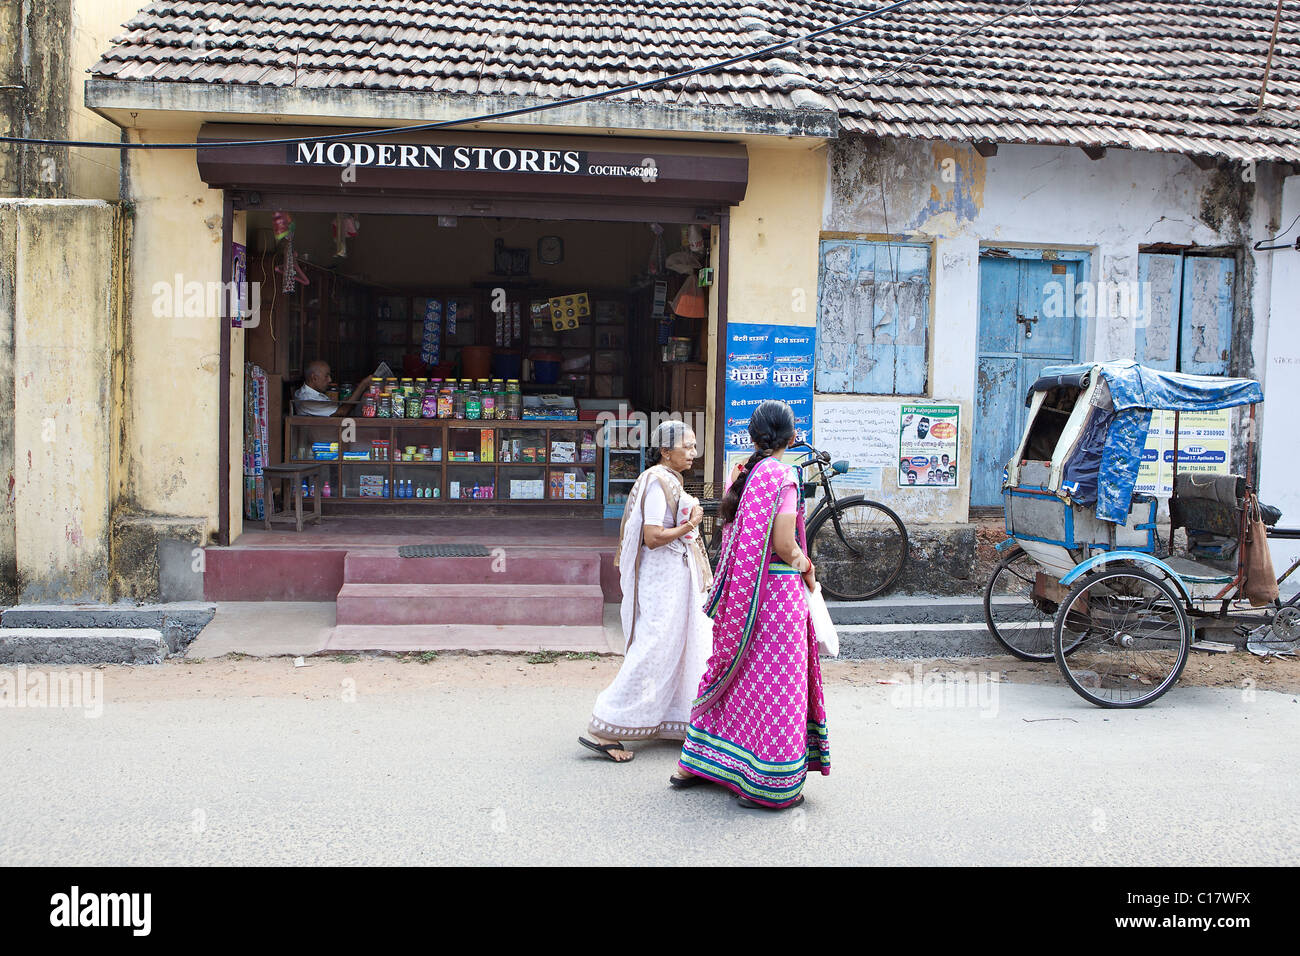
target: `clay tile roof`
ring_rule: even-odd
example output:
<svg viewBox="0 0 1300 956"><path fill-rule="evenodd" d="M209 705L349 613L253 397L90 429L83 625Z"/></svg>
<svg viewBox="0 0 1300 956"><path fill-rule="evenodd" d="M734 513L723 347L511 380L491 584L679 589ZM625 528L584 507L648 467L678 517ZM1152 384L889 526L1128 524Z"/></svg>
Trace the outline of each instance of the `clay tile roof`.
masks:
<svg viewBox="0 0 1300 956"><path fill-rule="evenodd" d="M1255 113L1276 0L920 0L908 6L776 55L617 99L724 109L833 109L845 131L884 136L1120 147L1259 159L1300 160L1300 0L1285 0L1265 111ZM544 99L580 95L742 55L857 15L869 5L826 0L303 0L165 0L151 4L131 19L90 73L104 79L525 95Z"/></svg>

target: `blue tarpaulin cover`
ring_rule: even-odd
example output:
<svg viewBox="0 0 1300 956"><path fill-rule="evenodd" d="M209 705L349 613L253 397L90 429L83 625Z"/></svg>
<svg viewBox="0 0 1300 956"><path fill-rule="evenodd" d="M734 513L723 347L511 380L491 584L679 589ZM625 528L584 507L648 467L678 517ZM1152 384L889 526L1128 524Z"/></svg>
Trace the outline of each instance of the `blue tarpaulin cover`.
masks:
<svg viewBox="0 0 1300 956"><path fill-rule="evenodd" d="M1061 489L1083 505L1096 501L1096 515L1099 519L1121 524L1126 522L1148 432L1152 410L1192 411L1215 410L1262 402L1263 396L1259 383L1254 380L1195 375L1151 369L1130 361L1045 367L1040 378L1060 380L1094 371L1106 379L1115 411L1094 410L1072 458L1064 464Z"/></svg>
<svg viewBox="0 0 1300 956"><path fill-rule="evenodd" d="M1263 402L1262 387L1255 380L1195 375L1154 369L1129 361L1044 367L1039 378L1077 375L1094 370L1106 379L1114 406L1118 410L1133 408L1179 411L1209 411Z"/></svg>

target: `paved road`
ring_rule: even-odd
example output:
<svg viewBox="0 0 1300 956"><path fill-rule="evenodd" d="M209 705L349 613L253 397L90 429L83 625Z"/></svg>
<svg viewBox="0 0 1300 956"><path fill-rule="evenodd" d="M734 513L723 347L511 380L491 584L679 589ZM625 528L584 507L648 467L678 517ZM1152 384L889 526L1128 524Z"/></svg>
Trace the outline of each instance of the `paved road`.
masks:
<svg viewBox="0 0 1300 956"><path fill-rule="evenodd" d="M673 792L665 784L676 757L671 744L645 744L632 763L620 767L586 755L573 741L593 698L589 688L545 685L494 687L450 683L414 691L401 685L359 687L355 703L332 696L304 699L288 691L258 697L130 699L112 703L98 720L72 710L0 709L0 864L705 864L712 863L1001 864L1300 864L1300 827L1294 814L1300 708L1296 695L1184 687L1142 712L1105 712L1087 706L1059 685L998 684L996 707L902 707L882 685L837 683L827 688L834 773L809 780L806 807L782 815L742 810L715 787Z"/></svg>

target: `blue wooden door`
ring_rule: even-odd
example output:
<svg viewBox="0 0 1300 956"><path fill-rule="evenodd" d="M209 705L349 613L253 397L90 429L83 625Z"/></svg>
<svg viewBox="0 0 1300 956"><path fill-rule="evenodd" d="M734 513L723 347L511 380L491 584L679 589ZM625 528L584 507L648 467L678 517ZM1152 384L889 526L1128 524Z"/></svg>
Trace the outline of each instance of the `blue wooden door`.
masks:
<svg viewBox="0 0 1300 956"><path fill-rule="evenodd" d="M1076 315L1074 289L1083 278L1082 256L1065 260L982 256L980 260L980 287L976 395L971 484L972 506L996 506L1001 504L1001 474L1026 425L1025 392L1045 366L1078 361L1083 319Z"/></svg>

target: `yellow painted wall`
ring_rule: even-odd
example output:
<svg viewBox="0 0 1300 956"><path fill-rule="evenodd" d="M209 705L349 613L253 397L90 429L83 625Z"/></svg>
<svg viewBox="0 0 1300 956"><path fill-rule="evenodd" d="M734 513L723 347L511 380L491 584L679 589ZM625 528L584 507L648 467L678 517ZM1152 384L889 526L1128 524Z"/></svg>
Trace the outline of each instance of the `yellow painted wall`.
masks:
<svg viewBox="0 0 1300 956"><path fill-rule="evenodd" d="M815 325L818 249L826 174L825 150L818 141L793 147L766 148L749 145L749 182L744 200L731 213L729 272L727 279L728 323ZM716 323L710 330L708 373L710 383L707 408L708 418L716 431L724 426L716 405L714 384L718 377ZM710 439L705 474L712 475L714 442ZM717 315L717 290L710 297L710 315ZM712 261L717 262L716 243Z"/></svg>
<svg viewBox="0 0 1300 956"><path fill-rule="evenodd" d="M6 331L12 330L14 411L12 421L14 458L9 498L19 600L28 601L108 601L109 532L111 517L112 438L110 424L112 330L116 311L119 209L107 203L64 200L0 203L0 246L9 247L3 258L14 272L3 296Z"/></svg>
<svg viewBox="0 0 1300 956"><path fill-rule="evenodd" d="M221 315L205 310L199 315L177 314L171 289L178 283L221 283L221 193L200 181L193 151L134 151L129 153L126 197L133 205L134 222L130 256L131 283L124 357L124 388L123 506L129 510L168 516L205 518L210 533L218 528L218 386ZM193 142L198 126L161 135L133 130L134 140ZM232 435L242 406L242 388L232 388ZM242 374L242 337L232 358L232 383Z"/></svg>
<svg viewBox="0 0 1300 956"><path fill-rule="evenodd" d="M121 129L84 106L84 85L88 70L109 47L112 39L122 32L122 25L143 6L142 0L73 0L71 11L68 135L70 139L116 142L120 139ZM119 152L112 150L71 149L69 153L69 191L71 195L88 198L115 199L119 196Z"/></svg>

